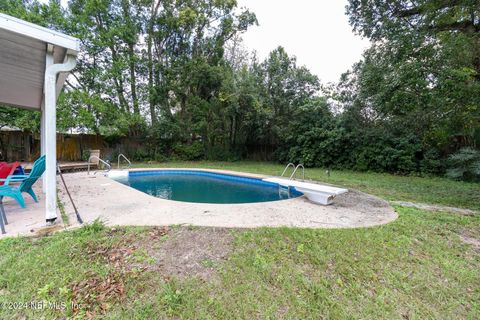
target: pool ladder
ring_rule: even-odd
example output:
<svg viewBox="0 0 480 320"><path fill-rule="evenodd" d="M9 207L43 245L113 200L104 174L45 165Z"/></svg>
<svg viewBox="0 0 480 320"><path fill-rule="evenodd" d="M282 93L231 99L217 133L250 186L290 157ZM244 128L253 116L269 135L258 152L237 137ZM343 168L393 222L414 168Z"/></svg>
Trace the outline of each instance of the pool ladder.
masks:
<svg viewBox="0 0 480 320"><path fill-rule="evenodd" d="M90 170L91 160L94 159L98 159L99 161L100 162L104 164L106 168L105 171L105 173L107 173L111 170L111 166L108 162L103 160L97 156L93 155L89 157L88 162L87 172L88 176L90 174ZM96 170L95 173L93 174L96 174Z"/></svg>
<svg viewBox="0 0 480 320"><path fill-rule="evenodd" d="M288 163L283 172L282 173L281 177L283 177L290 166L295 169L294 170L293 172L290 176L289 178L291 181L294 177L296 173L299 168L302 168L302 180L305 180L305 169L303 165L304 164L299 164L296 166L292 163Z"/></svg>
<svg viewBox="0 0 480 320"><path fill-rule="evenodd" d="M128 169L130 168L132 163L131 162L124 154L119 154L117 160L117 169L120 169L120 161L122 157L128 164L128 167L125 168Z"/></svg>

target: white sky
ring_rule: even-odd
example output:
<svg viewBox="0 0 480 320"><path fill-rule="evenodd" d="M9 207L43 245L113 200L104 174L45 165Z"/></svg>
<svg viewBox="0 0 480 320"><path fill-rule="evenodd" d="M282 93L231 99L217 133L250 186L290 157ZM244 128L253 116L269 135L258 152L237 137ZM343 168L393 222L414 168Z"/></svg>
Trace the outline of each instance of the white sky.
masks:
<svg viewBox="0 0 480 320"><path fill-rule="evenodd" d="M360 60L362 52L369 46L369 41L354 34L348 22L348 18L345 14L346 0L237 0L239 7L246 7L255 13L259 23L259 27L253 26L243 36L245 44L249 49L255 49L261 61L274 49L279 45L283 46L289 55L296 55L298 64L304 65L320 78L323 83L338 81L341 74L346 71L356 62Z"/></svg>

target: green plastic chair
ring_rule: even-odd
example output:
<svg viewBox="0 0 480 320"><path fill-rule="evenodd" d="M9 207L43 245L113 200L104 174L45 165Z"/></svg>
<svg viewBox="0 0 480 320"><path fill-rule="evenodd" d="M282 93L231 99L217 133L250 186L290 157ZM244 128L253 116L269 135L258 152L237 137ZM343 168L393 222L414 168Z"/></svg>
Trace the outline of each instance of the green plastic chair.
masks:
<svg viewBox="0 0 480 320"><path fill-rule="evenodd" d="M2 233L5 233L3 224L8 224L3 206L3 197L10 197L16 200L22 208L25 208L25 202L22 193L25 192L31 196L35 202L39 202L32 188L33 184L41 177L45 170L45 156L42 156L34 162L31 172L27 175L11 175L4 179L0 179L0 181L4 181L4 185L0 186L0 226L2 230ZM17 187L9 185L9 183L20 182L22 183Z"/></svg>

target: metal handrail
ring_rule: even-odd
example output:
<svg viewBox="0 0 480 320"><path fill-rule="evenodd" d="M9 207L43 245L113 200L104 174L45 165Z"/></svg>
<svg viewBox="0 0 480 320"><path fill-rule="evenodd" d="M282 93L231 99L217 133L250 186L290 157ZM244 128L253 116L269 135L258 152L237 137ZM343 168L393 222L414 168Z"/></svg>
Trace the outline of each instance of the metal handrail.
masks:
<svg viewBox="0 0 480 320"><path fill-rule="evenodd" d="M295 165L292 163L288 163L288 164L285 168L281 175L282 178L286 172L291 165L294 169L295 171Z"/></svg>
<svg viewBox="0 0 480 320"><path fill-rule="evenodd" d="M89 157L88 162L88 169L87 174L91 173L90 172L90 168L91 162L90 162L93 157L93 159L95 158L99 160L101 162L106 166L108 167L108 169L104 171L107 172L111 170L111 165L107 162L98 157L98 156L93 155Z"/></svg>
<svg viewBox="0 0 480 320"><path fill-rule="evenodd" d="M119 154L118 157L118 164L117 168L120 169L120 158L122 157L128 162L128 166L127 169L131 167L131 161L123 154Z"/></svg>
<svg viewBox="0 0 480 320"><path fill-rule="evenodd" d="M302 174L303 172L302 179L303 180L305 180L305 169L303 165L304 164L298 164L295 168L294 172L292 174L289 179L292 179L295 175L296 172L299 167L303 168L302 169Z"/></svg>

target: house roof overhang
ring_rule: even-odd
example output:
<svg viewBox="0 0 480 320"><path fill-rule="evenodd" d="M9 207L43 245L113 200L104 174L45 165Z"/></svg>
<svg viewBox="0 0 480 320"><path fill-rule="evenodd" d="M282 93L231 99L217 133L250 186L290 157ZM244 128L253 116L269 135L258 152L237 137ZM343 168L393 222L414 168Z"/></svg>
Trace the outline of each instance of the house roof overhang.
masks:
<svg viewBox="0 0 480 320"><path fill-rule="evenodd" d="M80 48L80 43L78 39L16 18L0 13L0 105L5 105L34 110L40 110L43 102L45 70L47 65L47 52L53 53L53 63L63 63L68 55L77 55ZM64 84L67 74L60 74L57 78L57 97Z"/></svg>

